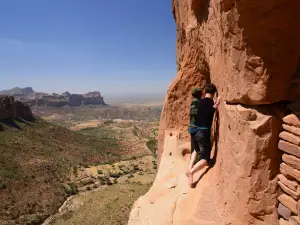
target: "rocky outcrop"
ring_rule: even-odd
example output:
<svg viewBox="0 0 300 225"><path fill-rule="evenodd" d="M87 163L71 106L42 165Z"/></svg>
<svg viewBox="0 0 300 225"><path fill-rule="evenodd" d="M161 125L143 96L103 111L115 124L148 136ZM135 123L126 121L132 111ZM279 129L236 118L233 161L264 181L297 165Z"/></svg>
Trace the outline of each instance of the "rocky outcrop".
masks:
<svg viewBox="0 0 300 225"><path fill-rule="evenodd" d="M67 99L68 105L73 106L78 106L82 105L84 97L82 95L76 94L71 94Z"/></svg>
<svg viewBox="0 0 300 225"><path fill-rule="evenodd" d="M88 93L82 96L84 96L83 102L82 100L83 105L103 105L105 104L103 98L100 93L101 92L90 92Z"/></svg>
<svg viewBox="0 0 300 225"><path fill-rule="evenodd" d="M67 98L71 95L69 92L66 92L62 93L62 97L63 95L66 99Z"/></svg>
<svg viewBox="0 0 300 225"><path fill-rule="evenodd" d="M275 1L265 0L244 1L226 0L207 1L203 0L173 0L173 12L177 27L177 75L169 87L161 117L159 133L159 169L156 180L148 193L136 202L131 213L129 224L154 224L165 225L170 224L187 225L234 225L249 224L260 225L279 224L277 207L280 190L277 184L281 154L278 143L282 120L286 113L282 109L286 101L299 99L298 73L300 66L300 2L295 0L290 1L280 0ZM187 128L189 117L189 107L192 97L190 92L193 87L201 86L210 82L215 83L223 100L215 120L213 140L214 146L214 166L198 173L194 178L199 181L194 189L188 188L185 173L189 157L190 146ZM292 207L291 217L295 218L298 203L284 196L284 201ZM285 166L281 169L298 176L296 171ZM289 155L297 150L288 145ZM296 130L290 123L286 123L290 130ZM288 135L290 140L296 141L294 137ZM287 222L281 218L282 223Z"/></svg>
<svg viewBox="0 0 300 225"><path fill-rule="evenodd" d="M278 148L283 151L282 160L280 167L280 173L278 176L278 184L281 188L282 192L278 198L279 202L278 209L278 214L283 217L282 221L287 224L300 224L300 207L297 211L297 204L300 204L300 131L300 120L296 114L290 114L283 118L283 126L284 130L280 133L279 137L281 138L278 145ZM297 223L297 217L299 222Z"/></svg>
<svg viewBox="0 0 300 225"><path fill-rule="evenodd" d="M16 87L9 90L6 90L0 91L0 94L3 95L24 95L34 93L34 91L31 87L27 87L23 88Z"/></svg>
<svg viewBox="0 0 300 225"><path fill-rule="evenodd" d="M29 106L25 104L20 101L16 101L15 103L16 113L16 117L18 118L27 119L31 119L33 118L33 114Z"/></svg>
<svg viewBox="0 0 300 225"><path fill-rule="evenodd" d="M57 96L51 95L53 96L43 96L40 102L42 102L43 100L43 104L47 106L56 107L60 107L64 106L68 104L67 100L62 96L58 95ZM42 103L38 103L40 104Z"/></svg>
<svg viewBox="0 0 300 225"><path fill-rule="evenodd" d="M14 97L12 96L4 96L0 97L0 120L7 119L14 119L18 118L27 119L31 119L33 116L32 112L29 106L26 105L19 101L15 101Z"/></svg>
<svg viewBox="0 0 300 225"><path fill-rule="evenodd" d="M16 110L14 97L10 96L0 96L0 119L15 118L16 118Z"/></svg>
<svg viewBox="0 0 300 225"><path fill-rule="evenodd" d="M22 89L22 94L29 94L34 93L34 89L33 91L32 87L26 87Z"/></svg>
<svg viewBox="0 0 300 225"><path fill-rule="evenodd" d="M105 105L105 103L102 96L101 96L100 92L90 92L86 94L82 95L76 94L70 94L67 92L66 91L65 95L69 105L71 106L90 105Z"/></svg>

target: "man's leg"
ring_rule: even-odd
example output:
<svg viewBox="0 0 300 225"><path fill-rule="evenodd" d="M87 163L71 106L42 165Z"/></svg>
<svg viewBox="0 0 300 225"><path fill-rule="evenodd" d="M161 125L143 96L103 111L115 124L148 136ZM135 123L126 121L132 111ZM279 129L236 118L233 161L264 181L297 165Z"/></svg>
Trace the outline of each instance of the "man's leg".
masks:
<svg viewBox="0 0 300 225"><path fill-rule="evenodd" d="M188 170L192 170L193 167L197 158L198 154L195 150L194 150L191 155L190 162L189 163Z"/></svg>
<svg viewBox="0 0 300 225"><path fill-rule="evenodd" d="M195 151L194 150L191 156L190 162L188 168L186 172L186 176L188 177L188 182L190 186L193 184L193 178L192 169L198 155L199 154Z"/></svg>
<svg viewBox="0 0 300 225"><path fill-rule="evenodd" d="M210 159L210 154L211 150L210 145L206 145L208 146L199 146L200 151L199 152L200 161L198 162L193 166L191 171L189 171L193 174L207 166L208 166L208 163Z"/></svg>
<svg viewBox="0 0 300 225"><path fill-rule="evenodd" d="M207 166L208 166L208 162L210 161L210 153L211 149L209 144L205 146L204 146L201 144L199 144L199 149L200 149L199 153L200 161L196 163L196 166L195 164L190 172L190 173L193 177L194 173L195 173L200 170Z"/></svg>
<svg viewBox="0 0 300 225"><path fill-rule="evenodd" d="M208 165L208 163L206 159L202 159L194 165L190 171L190 172L192 175L198 171L202 169Z"/></svg>
<svg viewBox="0 0 300 225"><path fill-rule="evenodd" d="M188 169L191 170L196 161L197 157L198 154L196 153L200 151L199 146L196 140L195 139L195 135L191 135L191 153L190 160L189 164Z"/></svg>
<svg viewBox="0 0 300 225"><path fill-rule="evenodd" d="M207 166L210 159L210 154L211 150L210 143L210 134L205 131L203 131L196 134L195 139L196 140L198 144L199 154L200 161L195 164L192 168L190 172L191 174L192 175L198 171L202 169Z"/></svg>
<svg viewBox="0 0 300 225"><path fill-rule="evenodd" d="M196 161L198 155L197 151L199 151L199 146L195 139L195 136L193 135L191 135L191 149L192 153L190 159L189 165L186 172L186 176L188 177L188 182L190 186L192 185L193 181L193 177L191 172L192 168L194 165Z"/></svg>

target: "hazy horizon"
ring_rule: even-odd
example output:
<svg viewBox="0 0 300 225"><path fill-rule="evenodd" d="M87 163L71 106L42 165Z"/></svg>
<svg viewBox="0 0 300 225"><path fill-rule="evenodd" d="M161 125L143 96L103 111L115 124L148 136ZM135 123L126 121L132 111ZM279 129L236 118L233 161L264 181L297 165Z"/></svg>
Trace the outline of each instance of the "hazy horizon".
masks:
<svg viewBox="0 0 300 225"><path fill-rule="evenodd" d="M139 93L165 93L176 72L175 42L176 30L171 8L171 1L120 1L116 2L91 0L87 2L79 0L51 1L28 0L24 1L11 0L4 2L0 10L2 18L0 22L0 59L1 76L0 90L10 89L14 87L32 87L37 91L61 93L67 91L74 93L85 93L96 89L105 95L117 93L122 94L134 92Z"/></svg>

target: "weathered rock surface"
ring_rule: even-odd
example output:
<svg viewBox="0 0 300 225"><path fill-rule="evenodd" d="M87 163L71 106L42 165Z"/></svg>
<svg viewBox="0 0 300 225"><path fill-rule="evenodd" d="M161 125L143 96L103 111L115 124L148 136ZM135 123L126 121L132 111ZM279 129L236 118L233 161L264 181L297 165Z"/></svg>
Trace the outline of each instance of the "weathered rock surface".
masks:
<svg viewBox="0 0 300 225"><path fill-rule="evenodd" d="M173 0L173 11L177 26L177 62L178 70L184 73L198 73L202 65L199 56L203 53L209 66L211 81L217 84L224 99L231 102L241 102L247 104L255 104L270 103L287 99L292 79L299 64L298 58L300 54L299 41L300 33L299 29L300 25L300 4L297 0L289 1L281 0L271 1L267 0L259 1L235 1L231 0L201 1Z"/></svg>
<svg viewBox="0 0 300 225"><path fill-rule="evenodd" d="M293 181L286 178L283 174L279 174L278 177L280 181L281 182L292 190L296 191L300 191L299 186L296 181Z"/></svg>
<svg viewBox="0 0 300 225"><path fill-rule="evenodd" d="M294 198L296 200L298 200L300 196L300 192L295 191L290 189L290 188L286 186L281 182L279 181L278 183L282 190L290 196Z"/></svg>
<svg viewBox="0 0 300 225"><path fill-rule="evenodd" d="M261 225L278 224L276 205L279 191L276 176L279 170L281 152L278 148L278 138L281 127L281 123L271 109L275 102L294 99L299 95L294 81L298 78L297 68L300 68L300 1L271 0L246 0L242 1L230 0L173 0L173 12L177 27L177 75L169 87L161 117L159 132L159 144L158 157L160 162L157 178L150 191L136 202L128 224L151 224L164 225L171 224L186 225L235 225L248 224ZM187 179L183 176L186 169L189 149L189 136L187 132L187 126L189 122L189 106L192 98L190 92L193 87L201 86L210 82L215 83L223 100L215 129L216 133L213 138L217 150L216 163L202 178L194 190L186 187ZM297 145L282 141L280 147L289 153L299 155ZM297 171L285 164L281 168L287 178L298 176ZM298 119L292 116L283 117L286 124L299 128ZM177 181L176 187L171 189L163 186L175 177ZM290 201L281 196L282 204L290 206Z"/></svg>
<svg viewBox="0 0 300 225"><path fill-rule="evenodd" d="M300 218L296 216L293 216L289 219L290 225L300 225Z"/></svg>
<svg viewBox="0 0 300 225"><path fill-rule="evenodd" d="M292 214L292 212L286 207L280 203L279 202L278 210L278 214L287 220L289 220Z"/></svg>
<svg viewBox="0 0 300 225"><path fill-rule="evenodd" d="M14 97L12 96L3 96L1 97L0 98L0 120L7 119L15 119L19 117L20 118L26 119L34 117L29 106L26 105L19 101L15 101Z"/></svg>
<svg viewBox="0 0 300 225"><path fill-rule="evenodd" d="M279 225L292 225L288 223L290 222L283 219L284 218L280 218L279 223Z"/></svg>
<svg viewBox="0 0 300 225"><path fill-rule="evenodd" d="M300 170L294 169L293 168L289 166L284 163L281 163L280 166L280 172L287 177L290 177L299 181L300 183Z"/></svg>
<svg viewBox="0 0 300 225"><path fill-rule="evenodd" d="M284 124L283 123L283 127L285 130L297 135L300 136L300 128L294 127L295 126L291 126Z"/></svg>
<svg viewBox="0 0 300 225"><path fill-rule="evenodd" d="M300 199L297 203L296 207L297 213L296 213L300 219Z"/></svg>
<svg viewBox="0 0 300 225"><path fill-rule="evenodd" d="M90 92L88 93L84 95L83 94L84 98L83 101L83 105L101 105L105 104L103 98L100 93L101 92Z"/></svg>
<svg viewBox="0 0 300 225"><path fill-rule="evenodd" d="M296 156L299 157L300 157L300 147L296 145L290 143L283 140L280 140L278 144L278 148L283 151Z"/></svg>
<svg viewBox="0 0 300 225"><path fill-rule="evenodd" d="M220 112L223 116L220 120L220 131L219 136L218 144L214 147L217 152L217 158L215 166L204 175L194 190L187 187L187 180L184 173L188 163L184 159L185 149L189 144L180 144L179 137L179 132L166 131L164 151L163 151L159 170L156 180L148 193L137 201L131 215L129 224L175 224L186 225L228 224L237 225L250 223L255 224L274 224L278 222L276 214L276 182L277 168L279 164L279 155L275 154L277 143L277 137L272 135L274 131L279 134L280 123L275 116L267 115L263 107L259 107L255 110L238 105L222 105ZM175 188L168 189L168 182L174 178L178 181ZM203 171L195 176L196 181ZM253 120L253 113L255 113L257 119ZM236 207L237 201L241 207ZM260 160L259 155L265 160Z"/></svg>
<svg viewBox="0 0 300 225"><path fill-rule="evenodd" d="M291 197L285 194L283 194L279 196L278 199L280 202L294 213L297 214L297 210L296 208L297 202Z"/></svg>
<svg viewBox="0 0 300 225"><path fill-rule="evenodd" d="M300 144L300 137L294 135L288 132L283 131L283 132L280 133L279 137L291 143L299 146Z"/></svg>
<svg viewBox="0 0 300 225"><path fill-rule="evenodd" d="M78 106L82 105L82 104L84 97L82 95L76 94L71 94L67 99L68 105L73 106Z"/></svg>
<svg viewBox="0 0 300 225"><path fill-rule="evenodd" d="M68 104L67 100L62 96L59 95L55 96L51 95L53 96L43 96L40 100L38 104L40 105L42 104L47 106L56 107L60 107L64 106Z"/></svg>
<svg viewBox="0 0 300 225"><path fill-rule="evenodd" d="M300 170L300 159L291 155L285 154L283 154L282 157L283 161L287 164L291 166L296 169Z"/></svg>
<svg viewBox="0 0 300 225"><path fill-rule="evenodd" d="M0 119L5 119L16 118L16 110L14 97L10 96L0 96Z"/></svg>
<svg viewBox="0 0 300 225"><path fill-rule="evenodd" d="M25 104L20 101L16 101L15 103L16 113L16 117L18 117L24 119L31 119L33 118L33 114L29 106Z"/></svg>
<svg viewBox="0 0 300 225"><path fill-rule="evenodd" d="M295 126L296 127L300 127L300 122L299 118L295 115L294 114L290 114L283 118L284 123L288 124L289 125Z"/></svg>

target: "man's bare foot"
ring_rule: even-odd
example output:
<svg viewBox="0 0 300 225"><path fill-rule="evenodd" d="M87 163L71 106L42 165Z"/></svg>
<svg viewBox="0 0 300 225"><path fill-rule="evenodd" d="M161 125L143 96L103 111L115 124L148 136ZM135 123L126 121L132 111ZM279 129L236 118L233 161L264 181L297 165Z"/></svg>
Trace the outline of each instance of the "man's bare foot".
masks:
<svg viewBox="0 0 300 225"><path fill-rule="evenodd" d="M193 184L193 174L189 171L191 170L187 170L186 175L188 178L188 183L191 188Z"/></svg>

